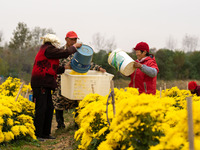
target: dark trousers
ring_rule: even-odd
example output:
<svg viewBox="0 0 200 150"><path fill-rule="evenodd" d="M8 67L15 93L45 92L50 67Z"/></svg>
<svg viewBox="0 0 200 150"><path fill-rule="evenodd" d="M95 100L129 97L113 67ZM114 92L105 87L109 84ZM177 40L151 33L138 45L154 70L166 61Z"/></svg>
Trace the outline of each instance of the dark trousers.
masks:
<svg viewBox="0 0 200 150"><path fill-rule="evenodd" d="M63 128L61 127L65 128L64 120L63 111L64 110L56 110L56 119L58 126L57 124L57 128Z"/></svg>
<svg viewBox="0 0 200 150"><path fill-rule="evenodd" d="M54 109L52 100L51 89L47 88L33 88L33 99L35 103L35 113L34 124L36 129L35 134L36 136L41 137L50 135L51 131L51 127L53 115L53 111Z"/></svg>

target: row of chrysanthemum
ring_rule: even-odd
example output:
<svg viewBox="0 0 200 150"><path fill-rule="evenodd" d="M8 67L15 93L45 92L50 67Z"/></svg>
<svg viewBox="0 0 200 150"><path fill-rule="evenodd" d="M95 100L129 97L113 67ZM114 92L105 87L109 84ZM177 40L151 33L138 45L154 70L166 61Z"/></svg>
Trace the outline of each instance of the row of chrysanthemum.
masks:
<svg viewBox="0 0 200 150"><path fill-rule="evenodd" d="M79 149L88 149L93 148L100 149L136 149L134 148L141 149L161 150L168 149L188 149L188 133L187 120L186 97L193 96L193 112L194 122L195 144L195 149L200 149L200 129L198 128L200 120L198 116L200 109L200 98L191 94L188 90L180 90L176 87L173 88L162 91L162 95L161 99L159 90L155 96L144 94L138 95L138 90L133 88L119 89L115 89L115 101L116 113L114 118L112 103L110 99L108 106L108 114L106 111L107 96L101 96L97 94L88 94L79 104L78 111L78 115L75 119L80 128L75 134L76 140L80 140ZM111 124L109 126L108 119Z"/></svg>

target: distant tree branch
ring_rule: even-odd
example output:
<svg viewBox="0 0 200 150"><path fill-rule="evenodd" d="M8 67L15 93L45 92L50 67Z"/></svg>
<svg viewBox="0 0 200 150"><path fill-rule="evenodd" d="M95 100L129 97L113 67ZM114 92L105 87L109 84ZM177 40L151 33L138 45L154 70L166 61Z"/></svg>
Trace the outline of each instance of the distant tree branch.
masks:
<svg viewBox="0 0 200 150"><path fill-rule="evenodd" d="M183 49L190 52L195 51L198 45L198 37L189 35L186 34L184 38L183 39L182 43L183 47Z"/></svg>
<svg viewBox="0 0 200 150"><path fill-rule="evenodd" d="M91 43L94 47L96 51L103 50L108 51L106 52L111 51L116 48L115 40L114 37L112 37L109 39L105 39L105 37L104 37L99 33L97 33L93 35L92 39L92 43Z"/></svg>

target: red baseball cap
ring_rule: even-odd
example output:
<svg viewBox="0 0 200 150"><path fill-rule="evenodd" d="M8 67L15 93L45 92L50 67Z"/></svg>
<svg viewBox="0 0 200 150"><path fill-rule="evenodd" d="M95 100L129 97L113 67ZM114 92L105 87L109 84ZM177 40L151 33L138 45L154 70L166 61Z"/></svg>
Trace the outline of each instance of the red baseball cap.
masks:
<svg viewBox="0 0 200 150"><path fill-rule="evenodd" d="M139 43L135 46L134 50L138 50L145 51L145 49L148 53L149 51L149 45L145 42L141 42Z"/></svg>
<svg viewBox="0 0 200 150"><path fill-rule="evenodd" d="M197 83L194 81L190 81L188 84L188 89L191 90L195 89L197 87Z"/></svg>
<svg viewBox="0 0 200 150"><path fill-rule="evenodd" d="M77 34L73 31L69 31L66 35L66 38L78 38Z"/></svg>

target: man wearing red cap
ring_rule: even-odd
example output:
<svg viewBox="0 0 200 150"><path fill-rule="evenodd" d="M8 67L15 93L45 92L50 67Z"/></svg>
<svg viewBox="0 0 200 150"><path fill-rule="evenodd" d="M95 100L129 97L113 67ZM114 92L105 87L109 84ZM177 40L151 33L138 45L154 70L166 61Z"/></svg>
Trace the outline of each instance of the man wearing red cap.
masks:
<svg viewBox="0 0 200 150"><path fill-rule="evenodd" d="M54 107L56 111L56 116L57 126L58 130L60 128L65 128L63 113L64 110L70 109L74 108L78 106L78 101L74 100L71 100L66 98L61 95L61 76L58 76L57 79L58 87L55 91L52 98L53 99ZM77 43L78 36L77 35L74 31L69 31L66 35L65 39L66 41L66 46L65 44L63 48L66 49L72 45L75 45L73 44ZM63 66L67 65L69 67L66 69L70 69L70 62L73 57L73 55L70 55L69 57L65 59L61 59L60 61L60 65ZM95 65L92 61L90 69L100 71L103 72L107 71L98 65Z"/></svg>
<svg viewBox="0 0 200 150"><path fill-rule="evenodd" d="M131 87L138 88L141 95L141 93L154 94L155 96L156 92L156 87L157 75L159 71L155 58L152 54L149 54L149 48L148 44L144 42L141 42L137 44L134 49L136 53L137 59L134 63L133 67L136 68L136 69L130 77L131 77L131 82L129 83L129 87Z"/></svg>
<svg viewBox="0 0 200 150"><path fill-rule="evenodd" d="M190 81L188 84L188 88L191 92L193 94L197 94L195 95L200 96L200 86L197 86L197 83L194 81Z"/></svg>

